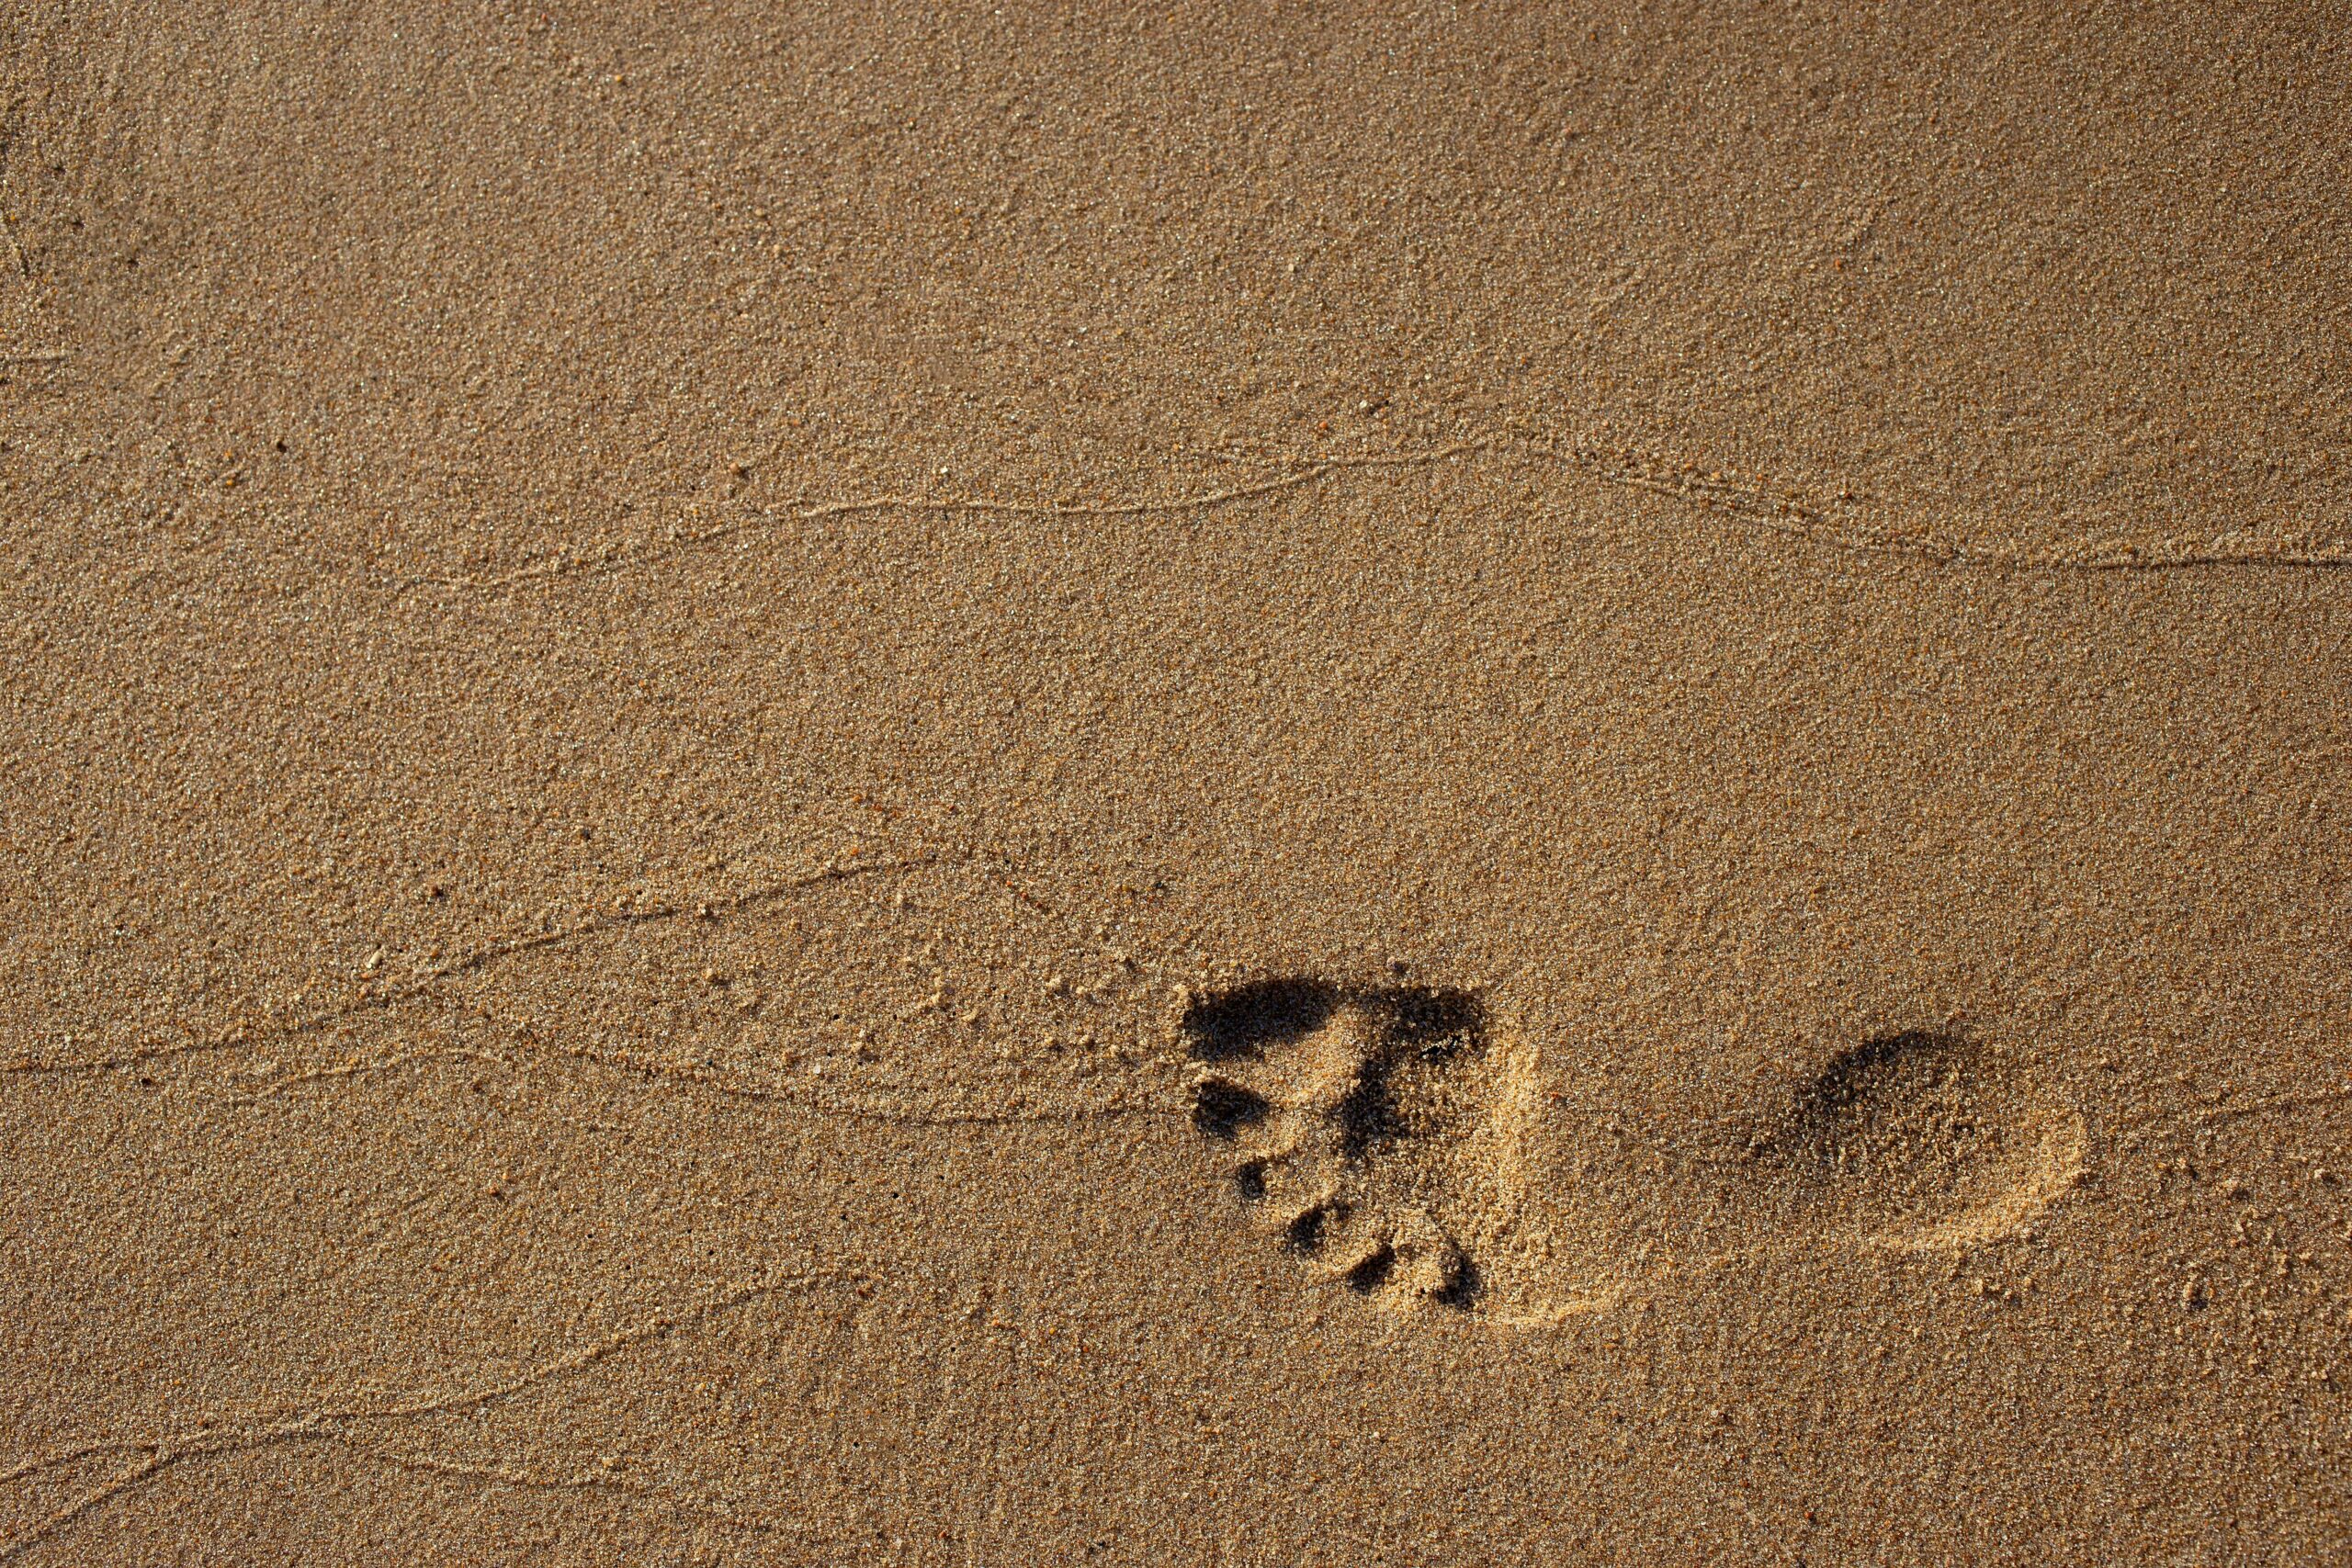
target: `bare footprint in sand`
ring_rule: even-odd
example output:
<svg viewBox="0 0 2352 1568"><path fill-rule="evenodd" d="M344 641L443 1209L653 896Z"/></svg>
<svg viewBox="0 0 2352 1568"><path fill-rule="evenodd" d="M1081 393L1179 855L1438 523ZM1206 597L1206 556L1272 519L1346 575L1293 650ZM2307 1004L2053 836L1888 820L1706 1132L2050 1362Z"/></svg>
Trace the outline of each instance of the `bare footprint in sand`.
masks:
<svg viewBox="0 0 2352 1568"><path fill-rule="evenodd" d="M1282 976L1193 998L1178 1027L1195 1073L1192 1116L1200 1133L1230 1149L1227 1168L1241 1208L1324 1278L1396 1307L1430 1305L1531 1325L1609 1307L1634 1287L1692 1267L1780 1255L1959 1250L2020 1232L2073 1184L2082 1168L2083 1127L2072 1111L2041 1104L1960 1036L1930 1032L1886 1033L1838 1053L1792 1092L1765 1093L1747 1119L1666 1138L1548 1089L1536 1052L1498 1033L1478 997L1462 991Z"/></svg>

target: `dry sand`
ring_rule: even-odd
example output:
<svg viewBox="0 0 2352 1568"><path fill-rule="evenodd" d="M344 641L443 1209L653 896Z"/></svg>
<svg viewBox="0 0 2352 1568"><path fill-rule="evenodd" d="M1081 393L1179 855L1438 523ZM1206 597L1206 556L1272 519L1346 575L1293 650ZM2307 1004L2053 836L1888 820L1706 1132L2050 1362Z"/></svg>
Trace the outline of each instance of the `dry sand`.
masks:
<svg viewBox="0 0 2352 1568"><path fill-rule="evenodd" d="M2352 1554L2352 17L2331 7L1111 7L31 5L0 19L0 498L6 562L0 841L0 1562L1544 1563L1652 1561L2325 1562Z"/></svg>

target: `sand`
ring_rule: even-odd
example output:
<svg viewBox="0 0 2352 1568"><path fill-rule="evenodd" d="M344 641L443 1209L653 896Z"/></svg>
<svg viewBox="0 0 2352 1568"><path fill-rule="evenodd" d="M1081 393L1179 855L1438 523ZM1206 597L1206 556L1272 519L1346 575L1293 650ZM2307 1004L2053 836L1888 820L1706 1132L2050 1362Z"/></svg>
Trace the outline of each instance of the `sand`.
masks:
<svg viewBox="0 0 2352 1568"><path fill-rule="evenodd" d="M0 25L0 516L6 516L0 849L0 1563L552 1562L945 1563L2323 1562L2352 1554L2352 18L2337 8L1704 6L1126 8L12 6Z"/></svg>

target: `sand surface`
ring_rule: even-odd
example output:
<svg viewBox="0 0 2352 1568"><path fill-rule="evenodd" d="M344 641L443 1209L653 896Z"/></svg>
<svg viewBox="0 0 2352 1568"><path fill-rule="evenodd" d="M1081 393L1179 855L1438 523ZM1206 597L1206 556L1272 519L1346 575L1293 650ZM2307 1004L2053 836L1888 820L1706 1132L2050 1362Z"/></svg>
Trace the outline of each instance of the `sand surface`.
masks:
<svg viewBox="0 0 2352 1568"><path fill-rule="evenodd" d="M2352 1550L2352 18L2340 8L1813 6L50 6L0 10L0 1563L832 1563L2324 1562Z"/></svg>

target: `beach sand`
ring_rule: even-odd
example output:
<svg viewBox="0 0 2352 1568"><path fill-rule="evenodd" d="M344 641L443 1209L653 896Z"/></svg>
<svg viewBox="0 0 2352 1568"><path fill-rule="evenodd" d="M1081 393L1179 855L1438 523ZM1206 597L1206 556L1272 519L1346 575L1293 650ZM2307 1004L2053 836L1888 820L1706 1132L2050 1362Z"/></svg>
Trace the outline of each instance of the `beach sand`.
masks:
<svg viewBox="0 0 2352 1568"><path fill-rule="evenodd" d="M0 22L0 495L7 562L0 881L0 1564L530 1562L852 1563L2323 1562L2352 1554L2352 17L2328 7L1115 7L29 6Z"/></svg>

